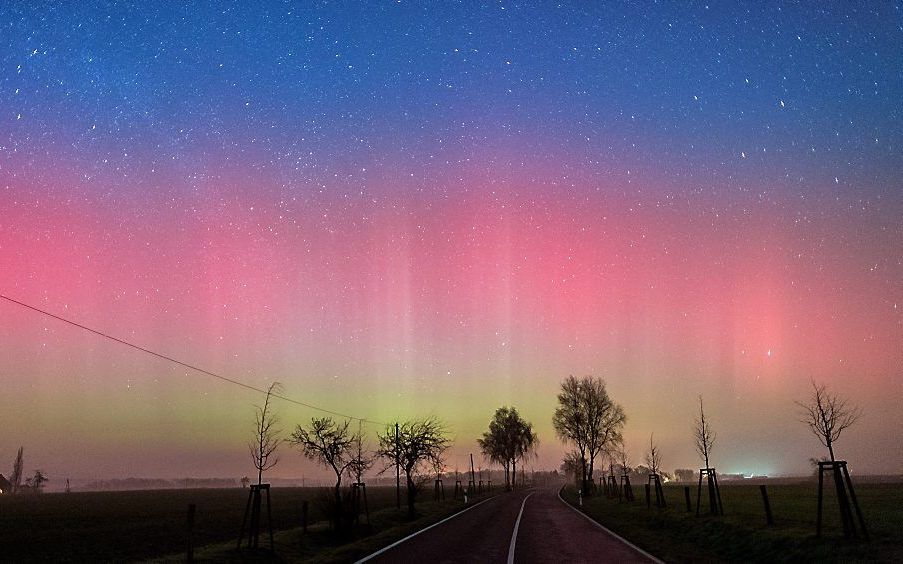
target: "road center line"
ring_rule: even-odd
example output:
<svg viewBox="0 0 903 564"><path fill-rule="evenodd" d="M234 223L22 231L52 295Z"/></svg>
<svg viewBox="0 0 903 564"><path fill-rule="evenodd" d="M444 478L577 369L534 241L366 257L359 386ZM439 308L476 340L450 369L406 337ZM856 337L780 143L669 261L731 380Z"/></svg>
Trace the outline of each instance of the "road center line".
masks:
<svg viewBox="0 0 903 564"><path fill-rule="evenodd" d="M513 564L515 551L516 542L519 526L524 509L526 501L533 493L529 493L524 499L515 523L509 547L507 562L509 564Z"/></svg>

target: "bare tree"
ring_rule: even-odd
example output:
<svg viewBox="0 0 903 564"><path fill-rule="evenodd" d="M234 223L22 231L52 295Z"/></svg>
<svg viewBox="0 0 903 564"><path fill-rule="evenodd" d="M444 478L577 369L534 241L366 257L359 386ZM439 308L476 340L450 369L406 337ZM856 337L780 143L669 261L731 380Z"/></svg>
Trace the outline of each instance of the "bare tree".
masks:
<svg viewBox="0 0 903 564"><path fill-rule="evenodd" d="M657 446L653 440L653 434L650 434L650 449L646 454L645 460L652 474L659 474L661 466L661 454Z"/></svg>
<svg viewBox="0 0 903 564"><path fill-rule="evenodd" d="M582 477L582 489L586 492L593 478L593 468L596 457L607 447L621 440L621 431L626 421L626 417L621 406L612 401L606 390L604 381L599 378L587 376L579 380L570 375L562 384L558 399L558 405L553 417L553 425L559 438L565 442L574 443L575 451L579 453Z"/></svg>
<svg viewBox="0 0 903 564"><path fill-rule="evenodd" d="M624 445L622 440L617 451L618 464L621 468L622 474L628 474L631 470L631 462L630 458L629 453Z"/></svg>
<svg viewBox="0 0 903 564"><path fill-rule="evenodd" d="M282 430L277 428L278 419L273 411L271 403L272 398L280 393L282 388L280 382L273 382L267 390L263 406L256 406L255 419L256 428L255 440L247 445L255 467L258 471L258 485L262 484L262 474L276 465L279 460L276 451L282 442L280 436Z"/></svg>
<svg viewBox="0 0 903 564"><path fill-rule="evenodd" d="M373 454L365 449L363 443L363 431L361 421L358 421L358 432L353 436L352 456L348 466L349 472L352 478L358 483L362 482L363 474L372 467L375 461Z"/></svg>
<svg viewBox="0 0 903 564"><path fill-rule="evenodd" d="M848 405L847 401L836 394L829 391L825 385L819 385L812 380L813 392L809 399L808 403L796 402L802 409L802 422L809 426L811 431L828 450L832 462L836 460L833 447L843 430L853 425L861 416L861 409L856 406Z"/></svg>
<svg viewBox="0 0 903 564"><path fill-rule="evenodd" d="M702 394L699 397L699 417L695 420L694 433L695 444L697 451L705 463L705 468L710 468L709 461L709 457L716 437L716 433L712 429L710 424L707 420L704 412Z"/></svg>
<svg viewBox="0 0 903 564"><path fill-rule="evenodd" d="M353 446L356 441L356 436L351 434L349 430L350 420L339 423L328 417L312 418L308 429L298 425L289 438L289 442L301 448L304 456L332 469L336 477L333 493L336 513L335 525L337 530L341 528L342 505L341 492L341 486L342 476L351 465L353 458Z"/></svg>
<svg viewBox="0 0 903 564"><path fill-rule="evenodd" d="M20 446L17 453L12 472L10 476L11 492L14 495L22 485L23 473L23 447Z"/></svg>
<svg viewBox="0 0 903 564"><path fill-rule="evenodd" d="M446 428L437 418L431 418L409 420L399 425L397 439L394 425L387 427L384 433L378 435L379 441L378 455L390 461L386 469L394 466L397 460L406 477L408 513L411 517L415 516L415 500L423 481L422 472L429 469L443 454L450 447L450 442L446 437Z"/></svg>

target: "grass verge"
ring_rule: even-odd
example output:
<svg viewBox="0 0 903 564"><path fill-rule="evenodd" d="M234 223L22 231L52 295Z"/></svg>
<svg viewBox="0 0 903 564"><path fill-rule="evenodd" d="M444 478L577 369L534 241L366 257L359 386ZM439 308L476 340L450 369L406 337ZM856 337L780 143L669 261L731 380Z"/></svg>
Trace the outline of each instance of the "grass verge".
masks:
<svg viewBox="0 0 903 564"><path fill-rule="evenodd" d="M763 505L758 485L729 485L721 487L725 516L695 516L695 488L690 491L694 512L687 513L683 486L665 486L665 496L669 505L666 509L646 508L642 487L635 488L638 500L630 504L599 495L584 499L583 511L600 523L654 555L668 562L717 562L728 561L761 562L839 561L850 562L903 562L903 534L899 525L903 520L903 484L863 484L855 486L871 540L843 538L837 506L830 494L826 496L822 538L815 537L817 491L814 483L767 486L775 521L774 526L766 526ZM570 504L577 505L576 490L567 487L562 495Z"/></svg>

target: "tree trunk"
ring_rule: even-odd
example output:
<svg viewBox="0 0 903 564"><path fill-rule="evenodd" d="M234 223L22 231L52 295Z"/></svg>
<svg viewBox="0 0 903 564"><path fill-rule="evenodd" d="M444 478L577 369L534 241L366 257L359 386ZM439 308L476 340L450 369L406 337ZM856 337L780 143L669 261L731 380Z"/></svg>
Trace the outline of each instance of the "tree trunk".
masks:
<svg viewBox="0 0 903 564"><path fill-rule="evenodd" d="M506 490L509 491L511 490L510 475L510 462L506 459L504 468L505 472Z"/></svg>
<svg viewBox="0 0 903 564"><path fill-rule="evenodd" d="M416 493L415 489L415 485L410 473L406 473L407 479L407 496L408 512L408 516L413 519L416 515L415 508L415 497Z"/></svg>
<svg viewBox="0 0 903 564"><path fill-rule="evenodd" d="M342 530L342 504L340 484L341 484L341 479L339 479L334 487L335 516L335 530L338 532Z"/></svg>
<svg viewBox="0 0 903 564"><path fill-rule="evenodd" d="M512 458L512 469L513 483L514 481L513 487L516 491L516 481L517 477L516 470L516 458Z"/></svg>

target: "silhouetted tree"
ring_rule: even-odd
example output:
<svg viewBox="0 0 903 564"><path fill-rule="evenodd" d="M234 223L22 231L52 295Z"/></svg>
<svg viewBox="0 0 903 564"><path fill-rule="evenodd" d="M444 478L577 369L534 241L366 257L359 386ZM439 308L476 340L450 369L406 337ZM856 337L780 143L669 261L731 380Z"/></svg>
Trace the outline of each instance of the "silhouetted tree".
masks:
<svg viewBox="0 0 903 564"><path fill-rule="evenodd" d="M11 493L15 494L21 486L23 477L23 447L20 446L17 453L12 472L10 476Z"/></svg>
<svg viewBox="0 0 903 564"><path fill-rule="evenodd" d="M405 475L406 481L408 513L411 518L415 516L415 500L422 483L422 471L431 467L437 459L441 458L450 445L450 441L445 436L445 427L437 418L431 418L409 420L399 425L397 442L394 425L388 426L384 433L378 435L379 442L378 455L390 461L386 469L393 467L397 460Z"/></svg>
<svg viewBox="0 0 903 564"><path fill-rule="evenodd" d="M565 475L566 479L569 478L573 480L575 485L579 485L580 475L580 465L581 465L579 452L574 451L566 453L559 467L561 472Z"/></svg>
<svg viewBox="0 0 903 564"><path fill-rule="evenodd" d="M553 425L557 434L562 441L573 444L580 456L582 489L587 493L593 476L593 468L596 457L606 448L622 439L621 433L626 417L621 406L611 400L606 390L604 381L599 378L587 376L579 380L570 375L562 384L558 399L558 404L553 417Z"/></svg>
<svg viewBox="0 0 903 564"><path fill-rule="evenodd" d="M716 436L705 416L702 397L700 394L699 399L699 417L695 420L694 435L696 449L700 456L703 460L706 468L710 468L709 462L709 458Z"/></svg>
<svg viewBox="0 0 903 564"><path fill-rule="evenodd" d="M255 440L247 445L255 467L258 471L258 484L262 484L262 473L274 467L279 461L276 451L282 442L280 437L281 429L277 429L278 419L273 411L271 401L274 396L278 395L281 390L281 383L273 382L267 390L263 406L256 406L255 419L256 428Z"/></svg>
<svg viewBox="0 0 903 564"><path fill-rule="evenodd" d="M805 423L824 446L828 449L831 462L836 461L833 446L843 431L855 423L861 415L860 408L850 405L836 394L829 391L825 385L819 385L812 380L813 392L807 403L795 402L803 409L801 422Z"/></svg>
<svg viewBox="0 0 903 564"><path fill-rule="evenodd" d="M44 485L49 480L42 470L36 470L32 478L28 478L26 482L27 486L31 488L33 492L37 493L41 493Z"/></svg>
<svg viewBox="0 0 903 564"><path fill-rule="evenodd" d="M352 478L358 483L362 482L363 474L372 467L375 461L373 454L365 449L363 443L363 432L360 420L358 426L358 432L353 436L352 456L348 466L349 472Z"/></svg>
<svg viewBox="0 0 903 564"><path fill-rule="evenodd" d="M631 470L630 463L630 458L629 453L623 443L622 440L617 451L618 463L620 467L623 474L629 474Z"/></svg>
<svg viewBox="0 0 903 564"><path fill-rule="evenodd" d="M676 469L674 473L676 480L682 482L691 482L695 479L695 474L694 470L690 469Z"/></svg>
<svg viewBox="0 0 903 564"><path fill-rule="evenodd" d="M510 489L513 481L511 477L516 475L517 461L534 452L539 440L533 429L532 424L521 418L515 407L502 407L497 409L489 425L489 429L478 441L482 452L489 460L503 464L505 470L506 488Z"/></svg>
<svg viewBox="0 0 903 564"><path fill-rule="evenodd" d="M659 450L653 439L653 434L650 434L650 449L646 454L645 460L652 474L660 474L661 462L661 455Z"/></svg>
<svg viewBox="0 0 903 564"><path fill-rule="evenodd" d="M250 479L246 476L245 476L240 479L240 483L242 488L247 488L250 482Z"/></svg>
<svg viewBox="0 0 903 564"><path fill-rule="evenodd" d="M338 422L329 417L312 418L308 429L298 425L288 441L301 448L304 456L332 469L336 477L333 494L336 513L335 525L337 530L341 529L342 504L341 489L342 476L349 467L353 459L353 446L356 441L356 436L351 434L349 430L350 421Z"/></svg>

